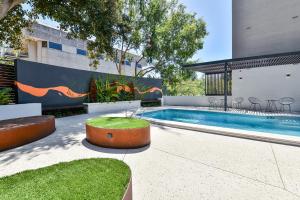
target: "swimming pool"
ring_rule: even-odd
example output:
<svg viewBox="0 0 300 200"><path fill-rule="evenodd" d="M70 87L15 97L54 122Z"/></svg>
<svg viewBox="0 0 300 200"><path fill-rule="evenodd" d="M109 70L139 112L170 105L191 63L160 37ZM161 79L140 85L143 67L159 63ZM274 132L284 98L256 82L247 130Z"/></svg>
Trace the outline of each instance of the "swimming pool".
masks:
<svg viewBox="0 0 300 200"><path fill-rule="evenodd" d="M281 135L296 136L300 137L300 117L284 116L260 116L244 114L227 113L221 112L204 111L194 110L172 109L166 109L162 110L147 112L139 115L143 117L161 120L164 120L194 124L227 128L251 131L271 133Z"/></svg>

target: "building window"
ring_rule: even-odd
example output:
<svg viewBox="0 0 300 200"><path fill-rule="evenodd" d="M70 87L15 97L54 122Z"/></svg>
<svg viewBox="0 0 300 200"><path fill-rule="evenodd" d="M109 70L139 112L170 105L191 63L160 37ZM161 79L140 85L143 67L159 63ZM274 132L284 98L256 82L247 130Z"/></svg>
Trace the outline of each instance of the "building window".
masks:
<svg viewBox="0 0 300 200"><path fill-rule="evenodd" d="M42 46L43 48L47 48L48 46L48 42L46 41L42 41Z"/></svg>
<svg viewBox="0 0 300 200"><path fill-rule="evenodd" d="M207 96L212 95L216 95L216 96L220 95L224 95L224 73L207 73L209 74L205 74L205 93ZM228 72L228 82L227 93L228 95L232 95L232 73L230 72Z"/></svg>
<svg viewBox="0 0 300 200"><path fill-rule="evenodd" d="M77 54L85 56L87 56L87 51L86 50L78 49L77 50Z"/></svg>
<svg viewBox="0 0 300 200"><path fill-rule="evenodd" d="M131 66L131 65L130 61L126 60L125 61L125 65Z"/></svg>
<svg viewBox="0 0 300 200"><path fill-rule="evenodd" d="M49 42L49 48L50 48L62 51L62 44L51 42Z"/></svg>
<svg viewBox="0 0 300 200"><path fill-rule="evenodd" d="M141 64L137 64L137 68L142 68L142 65Z"/></svg>

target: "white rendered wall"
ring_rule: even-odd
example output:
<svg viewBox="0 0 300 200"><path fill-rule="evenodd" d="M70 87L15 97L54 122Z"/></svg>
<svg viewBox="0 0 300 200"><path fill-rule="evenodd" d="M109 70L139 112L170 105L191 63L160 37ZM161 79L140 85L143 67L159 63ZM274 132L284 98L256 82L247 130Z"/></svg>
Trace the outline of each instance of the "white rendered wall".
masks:
<svg viewBox="0 0 300 200"><path fill-rule="evenodd" d="M278 99L282 97L290 97L295 98L296 102L292 107L292 111L300 111L300 64L296 65L291 65L277 66L257 68L238 70L233 70L232 75L232 97L244 97L244 102L242 106L249 107L248 97L256 97L263 101L263 109L266 105L265 99ZM286 76L290 73L290 77Z"/></svg>
<svg viewBox="0 0 300 200"><path fill-rule="evenodd" d="M100 103L85 103L83 104L87 105L87 111L89 114L94 113L110 113L124 111L128 110L137 109L141 107L141 102L140 100L136 100L134 101L120 101L116 102Z"/></svg>
<svg viewBox="0 0 300 200"><path fill-rule="evenodd" d="M28 104L23 104L5 105L0 105L0 121L2 120L18 118L24 117L37 116L42 115L41 103L30 103Z"/></svg>
<svg viewBox="0 0 300 200"><path fill-rule="evenodd" d="M218 106L223 106L221 99L224 99L224 96L163 96L163 105L166 106L192 106L207 107L209 106L209 102L208 101L209 97L213 97L217 99ZM228 96L228 105L230 108L231 104L231 98L232 97Z"/></svg>

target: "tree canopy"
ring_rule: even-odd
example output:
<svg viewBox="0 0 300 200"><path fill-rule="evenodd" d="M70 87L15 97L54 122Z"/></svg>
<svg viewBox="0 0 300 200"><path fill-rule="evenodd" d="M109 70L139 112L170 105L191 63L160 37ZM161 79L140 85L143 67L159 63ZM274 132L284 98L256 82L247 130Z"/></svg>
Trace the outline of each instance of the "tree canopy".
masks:
<svg viewBox="0 0 300 200"><path fill-rule="evenodd" d="M144 76L151 72L158 74L164 79L168 79L174 73L170 73L170 68L177 72L182 69L182 65L188 62L198 50L203 48L203 39L207 34L205 22L201 18L197 18L195 13L187 13L185 6L179 3L175 0L147 0L143 1L125 0L122 5L121 16L120 21L118 22L116 39L114 43L121 51L113 55L113 59L116 63L117 68L120 73L125 59L128 59L136 63L135 68L136 76ZM139 63L146 60L150 66L137 72L137 67ZM131 51L135 51L141 56L137 59L133 61L127 53Z"/></svg>
<svg viewBox="0 0 300 200"><path fill-rule="evenodd" d="M186 75L193 76L195 75L182 69L182 65L188 62L198 50L203 48L203 39L207 34L205 22L194 13L187 12L185 6L181 4L176 0L66 0L62 1L58 0L28 0L24 1L16 0L0 0L0 44L5 43L16 48L20 48L21 44L21 34L22 28L29 26L31 22L40 17L47 17L58 22L61 29L68 32L68 37L88 40L88 48L90 57L94 60L94 65L98 66L98 57L103 54L116 63L117 70L121 75L123 63L126 59L136 63L135 68L135 76L145 76L151 72L158 74L166 81L174 81L180 75ZM139 63L146 61L149 65L138 72L137 68ZM23 2L29 4L32 9L26 10L19 4ZM130 52L136 52L140 57L132 58ZM6 15L3 15L4 8L6 8ZM115 46L120 51L114 51Z"/></svg>
<svg viewBox="0 0 300 200"><path fill-rule="evenodd" d="M28 0L24 1L12 0L0 0L0 41L2 44L6 44L14 48L21 48L21 38L22 40L21 30L26 27L27 27L39 17L47 17L59 23L62 30L67 31L70 38L76 38L84 40L88 40L88 47L91 52L97 52L97 54L110 53L113 51L113 43L115 35L115 27L119 17L120 1L118 0L67 0L63 1L57 0ZM20 4L23 3L27 3L31 9L25 10Z"/></svg>

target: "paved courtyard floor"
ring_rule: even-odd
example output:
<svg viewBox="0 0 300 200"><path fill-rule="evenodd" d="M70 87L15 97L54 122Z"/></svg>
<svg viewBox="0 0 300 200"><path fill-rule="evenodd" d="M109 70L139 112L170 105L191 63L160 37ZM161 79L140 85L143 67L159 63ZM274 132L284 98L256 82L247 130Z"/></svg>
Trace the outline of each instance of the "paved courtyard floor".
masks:
<svg viewBox="0 0 300 200"><path fill-rule="evenodd" d="M81 115L56 119L56 132L48 137L24 146L0 153L0 176L10 175L24 170L43 167L64 161L70 161L76 159L98 157L108 157L123 160L131 167L133 176L133 199L138 200L184 200L202 200L207 199L211 200L218 199L223 200L232 199L242 200L247 199L251 200L286 199L300 199L300 148L236 138L158 126L151 126L151 136L152 142L150 146L134 150L116 150L97 147L90 144L85 140L85 130L84 121L93 115Z"/></svg>

